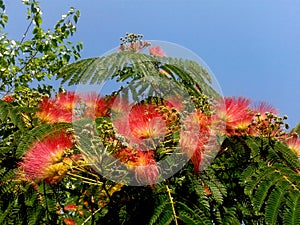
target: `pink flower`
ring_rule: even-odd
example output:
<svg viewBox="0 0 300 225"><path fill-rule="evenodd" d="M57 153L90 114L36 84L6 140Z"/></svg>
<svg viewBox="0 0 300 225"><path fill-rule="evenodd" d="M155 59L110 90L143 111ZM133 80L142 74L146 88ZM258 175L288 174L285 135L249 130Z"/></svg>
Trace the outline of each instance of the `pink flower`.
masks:
<svg viewBox="0 0 300 225"><path fill-rule="evenodd" d="M220 107L217 112L217 117L222 120L226 123L226 133L229 135L239 135L247 132L248 127L252 123L253 119L253 113L249 107L250 107L250 99L245 98L241 97L235 98L237 97L226 97L224 100L225 106L224 108Z"/></svg>
<svg viewBox="0 0 300 225"><path fill-rule="evenodd" d="M79 97L74 94L76 93L72 92L68 92L64 93L60 93L53 98L54 99L44 98L42 101L39 106L39 110L36 115L39 118L43 121L50 124L62 122L72 122L73 116L72 110L76 105L79 101Z"/></svg>
<svg viewBox="0 0 300 225"><path fill-rule="evenodd" d="M113 98L111 97L106 97L108 98L102 97L101 97L94 92L86 94L84 94L81 99L82 103L86 106L84 110L84 117L98 118L101 117L105 116L109 116L109 108L111 105Z"/></svg>
<svg viewBox="0 0 300 225"><path fill-rule="evenodd" d="M75 221L73 219L69 218L63 218L64 223L67 225L76 225Z"/></svg>
<svg viewBox="0 0 300 225"><path fill-rule="evenodd" d="M27 179L35 181L40 181L45 180L46 182L55 183L62 179L69 167L71 163L71 159L64 156L66 150L73 148L73 138L64 131L59 132L45 137L41 140L38 140L33 143L23 158L22 162L20 164L20 169Z"/></svg>
<svg viewBox="0 0 300 225"><path fill-rule="evenodd" d="M8 102L13 102L14 100L14 98L10 95L6 95L3 97L3 101Z"/></svg>
<svg viewBox="0 0 300 225"><path fill-rule="evenodd" d="M77 205L73 204L69 204L65 206L64 209L64 210L69 211L76 211L78 207Z"/></svg>
<svg viewBox="0 0 300 225"><path fill-rule="evenodd" d="M160 57L165 56L165 54L161 48L160 46L152 46L154 47L149 47L149 53L154 56L162 56Z"/></svg>
<svg viewBox="0 0 300 225"><path fill-rule="evenodd" d="M121 116L125 115L130 106L130 104L127 99L118 96L115 96L111 97L110 105L110 109L112 113L113 113L115 117L120 116Z"/></svg>
<svg viewBox="0 0 300 225"><path fill-rule="evenodd" d="M203 157L203 153L205 152L206 144L208 143L210 135L210 130L209 130L211 123L211 118L202 113L202 112L198 110L188 116L184 121L184 130L181 130L180 135L180 147L190 158L194 166L195 173L198 173Z"/></svg>
<svg viewBox="0 0 300 225"><path fill-rule="evenodd" d="M70 110L70 111L75 107L79 100L79 97L74 93L76 92L65 92L63 93L58 93L55 97L53 102L58 108L63 109Z"/></svg>
<svg viewBox="0 0 300 225"><path fill-rule="evenodd" d="M145 183L149 185L152 185L158 182L159 174L160 174L158 166L155 164L151 164L149 165L145 165L137 166L135 169L135 176L137 181L141 183Z"/></svg>
<svg viewBox="0 0 300 225"><path fill-rule="evenodd" d="M136 139L141 140L151 138L155 138L163 136L167 131L165 122L162 117L157 110L156 106L152 104L137 104L133 106L128 114L121 115L120 118L116 119L114 123L118 133L130 139Z"/></svg>
<svg viewBox="0 0 300 225"><path fill-rule="evenodd" d="M178 110L178 112L184 109L184 105L182 104L183 100L182 98L176 97L172 97L164 99L165 101L164 100L164 105L170 108L171 109L176 109L177 112Z"/></svg>
<svg viewBox="0 0 300 225"><path fill-rule="evenodd" d="M151 150L147 151L136 150L128 148L125 148L121 150L116 154L115 155L119 160L127 165L128 169L132 170L134 171L136 180L141 183L145 183L151 185L156 183L158 179L159 175L159 169L154 158L154 154L155 152Z"/></svg>
<svg viewBox="0 0 300 225"><path fill-rule="evenodd" d="M288 138L286 142L287 146L296 154L299 160L300 160L300 138L298 136L294 136L289 138Z"/></svg>
<svg viewBox="0 0 300 225"><path fill-rule="evenodd" d="M266 113L268 112L273 114L276 115L278 114L278 110L273 107L272 105L265 102L260 102L260 103L254 106L253 109L254 113L259 113L262 120L266 118Z"/></svg>
<svg viewBox="0 0 300 225"><path fill-rule="evenodd" d="M133 136L139 139L156 138L162 136L166 133L166 126L164 121L161 116L157 111L155 106L153 105L138 104L138 105L133 106L129 114L129 127Z"/></svg>
<svg viewBox="0 0 300 225"><path fill-rule="evenodd" d="M280 126L279 126L274 123L274 119L278 113L277 109L276 109L271 105L265 102L260 102L260 103L254 106L252 110L254 115L253 119L253 123L249 131L250 134L252 135L269 136L276 137L276 136L281 130Z"/></svg>

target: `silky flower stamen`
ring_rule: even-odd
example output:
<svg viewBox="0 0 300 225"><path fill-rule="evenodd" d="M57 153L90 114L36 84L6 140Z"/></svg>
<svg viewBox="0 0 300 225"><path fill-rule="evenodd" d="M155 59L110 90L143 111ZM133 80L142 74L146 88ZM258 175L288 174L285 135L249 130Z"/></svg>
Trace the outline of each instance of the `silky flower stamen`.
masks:
<svg viewBox="0 0 300 225"><path fill-rule="evenodd" d="M226 134L229 135L238 135L246 133L249 126L252 122L253 118L253 113L250 109L250 103L251 103L250 99L245 98L241 97L235 98L237 97L228 97L224 99L224 101L225 107L218 109L217 113L217 117L219 117L219 119L224 121L226 125Z"/></svg>
<svg viewBox="0 0 300 225"><path fill-rule="evenodd" d="M75 107L79 100L79 97L73 92L66 92L64 93L60 93L53 98L51 98L53 99L46 97L41 101L39 106L39 110L36 115L39 118L44 122L50 124L62 122L72 122L73 116L72 109Z"/></svg>
<svg viewBox="0 0 300 225"><path fill-rule="evenodd" d="M71 159L64 157L65 151L72 148L74 144L71 136L64 131L63 131L47 136L42 139L42 140L34 142L31 146L28 151L23 158L22 162L20 164L20 169L24 175L26 179L32 180L38 182L44 180L51 183L60 181L67 171L71 163Z"/></svg>

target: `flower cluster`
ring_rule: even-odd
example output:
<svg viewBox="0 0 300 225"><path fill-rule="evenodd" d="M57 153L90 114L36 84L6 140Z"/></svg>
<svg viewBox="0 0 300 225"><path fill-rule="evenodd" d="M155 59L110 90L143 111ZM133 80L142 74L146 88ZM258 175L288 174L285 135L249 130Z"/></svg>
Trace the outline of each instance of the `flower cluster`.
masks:
<svg viewBox="0 0 300 225"><path fill-rule="evenodd" d="M288 125L283 122L288 117L278 117L278 112L274 107L267 103L263 102L256 105L252 103L250 99L242 97L226 97L224 100L225 106L220 107L218 111L217 116L225 122L226 126L225 132L227 136L238 135L246 135L261 136L278 137L284 134L283 131L284 128L288 128Z"/></svg>
<svg viewBox="0 0 300 225"><path fill-rule="evenodd" d="M126 33L126 35L125 37L121 37L120 39L122 42L120 46L119 45L119 50L124 51L131 51L136 52L146 47L150 46L150 42L142 40L142 37L144 37L140 34Z"/></svg>
<svg viewBox="0 0 300 225"><path fill-rule="evenodd" d="M220 119L224 120L226 125L225 132L226 136L231 136L235 135L239 136L243 135L247 135L263 137L268 137L273 138L284 143L297 155L300 161L300 140L298 135L292 132L287 133L286 130L289 128L288 124L283 121L287 119L287 115L282 117L278 116L278 110L271 105L265 102L261 102L257 104L253 104L250 99L241 97L228 97L224 99L225 105L224 107L220 107L217 115Z"/></svg>
<svg viewBox="0 0 300 225"><path fill-rule="evenodd" d="M176 146L190 159L194 166L195 174L199 171L206 151L210 146L212 141L217 135L238 136L245 135L275 137L279 140L286 140L287 145L300 157L300 142L298 137L283 132L285 124L283 120L287 118L277 116L277 110L270 105L265 103L253 105L250 99L239 97L228 97L224 99L224 104L217 105L215 112L208 115L198 109L186 114L185 107L181 102L173 99L163 100L156 102L150 100L132 104L128 101L115 96L100 96L94 93L77 94L73 92L60 93L53 98L45 98L40 104L40 108L36 115L44 122L49 123L69 122L82 118L92 118L107 117L112 129L108 139L103 139L104 145L109 145L118 142L122 143L113 149L112 155L126 166L129 170L134 172L137 181L153 184L159 179L160 171L158 160L164 158L166 153L170 153ZM34 143L25 156L20 166L26 177L33 180L45 180L51 182L57 182L63 177L72 162L71 157L65 157L66 150L73 147L74 141L69 134L63 132L54 136L47 136L43 139ZM214 126L221 121L225 123L223 133L216 133ZM109 132L106 127L103 132Z"/></svg>
<svg viewBox="0 0 300 225"><path fill-rule="evenodd" d="M36 116L46 123L51 124L63 122L71 122L77 119L82 118L95 118L104 116L108 114L108 109L110 106L113 98L107 98L101 97L94 92L90 93L77 94L73 92L58 93L54 98L45 97L40 104L39 109Z"/></svg>
<svg viewBox="0 0 300 225"><path fill-rule="evenodd" d="M110 138L102 140L107 145L121 140L122 144L120 148L115 148L112 154L120 161L126 164L130 170L133 166L137 181L145 181L151 183L157 181L159 174L159 170L156 159L164 158L164 152L170 152L178 145L190 159L195 166L197 172L202 160L202 156L210 137L210 127L211 119L199 110L184 116L185 108L181 101L171 98L164 100L157 101L151 100L138 103L129 103L127 99L125 100L115 96L106 96L102 97L92 93L77 94L73 92L67 92L65 93L60 93L53 98L45 98L41 103L37 115L43 122L52 124L62 122L69 122L83 118L94 118L104 117L109 118L114 131L109 133ZM173 134L177 132L180 137L176 140L174 140ZM25 161L23 167L32 162L30 161ZM106 127L103 132L108 132Z"/></svg>

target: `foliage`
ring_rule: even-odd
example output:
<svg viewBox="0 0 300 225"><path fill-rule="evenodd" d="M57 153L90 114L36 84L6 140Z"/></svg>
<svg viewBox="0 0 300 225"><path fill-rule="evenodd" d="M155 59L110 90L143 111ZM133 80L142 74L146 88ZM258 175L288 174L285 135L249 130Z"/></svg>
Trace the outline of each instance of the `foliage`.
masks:
<svg viewBox="0 0 300 225"><path fill-rule="evenodd" d="M3 98L0 102L0 119L1 123L0 138L0 224L243 224L300 224L300 161L299 125L289 132L285 130L284 117L280 117L273 108L263 104L256 108L250 106L250 100L243 98L227 98L223 101L212 87L212 79L207 71L195 61L164 56L159 48L151 49L151 43L142 40L140 35L128 34L122 40L119 51L100 58L85 59L69 64L71 57L78 60L81 45L68 44L67 40L75 31L79 12L72 9L58 22L53 31L45 31L41 28L42 20L38 1L23 1L28 7L28 19L30 24L21 42L10 40L3 33L1 44L1 76ZM100 96L93 92L81 93L59 91L52 99L47 93L58 92L49 85L33 87L32 81L45 81L56 76L62 82L70 85L93 84L111 81L122 84L117 90L105 96ZM3 29L8 17L4 14L5 4L0 1L2 11L0 24ZM27 38L28 32L32 27L32 37ZM33 162L29 171L26 162ZM150 54L142 51L149 48ZM68 145L62 146L64 139Z"/></svg>
<svg viewBox="0 0 300 225"><path fill-rule="evenodd" d="M49 93L52 87L46 84L48 80L56 74L59 69L71 60L71 58L78 59L83 45L80 43L73 45L66 40L76 32L76 24L80 15L79 11L72 8L58 21L52 30L45 30L42 26L42 12L38 2L34 0L22 1L27 7L27 20L29 24L24 33L21 40L10 40L6 33L2 33L0 37L1 69L1 84L0 89L2 95L13 93L16 99L20 95L24 97L29 95L35 91L41 94ZM0 4L2 10L1 23L3 29L8 21L8 16L4 14L5 6L2 0ZM44 81L44 83L39 82L36 88L32 88L32 82Z"/></svg>

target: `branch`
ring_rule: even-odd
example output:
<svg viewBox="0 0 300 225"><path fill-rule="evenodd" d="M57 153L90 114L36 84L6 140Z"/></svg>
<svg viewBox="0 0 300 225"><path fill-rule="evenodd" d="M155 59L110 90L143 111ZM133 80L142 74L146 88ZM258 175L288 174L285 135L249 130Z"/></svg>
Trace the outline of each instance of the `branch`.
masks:
<svg viewBox="0 0 300 225"><path fill-rule="evenodd" d="M174 218L175 224L178 225L178 221L177 220L178 216L176 215L175 206L174 206L175 204L173 200L173 197L171 195L171 191L168 186L167 184L166 187L170 201L171 205Z"/></svg>

